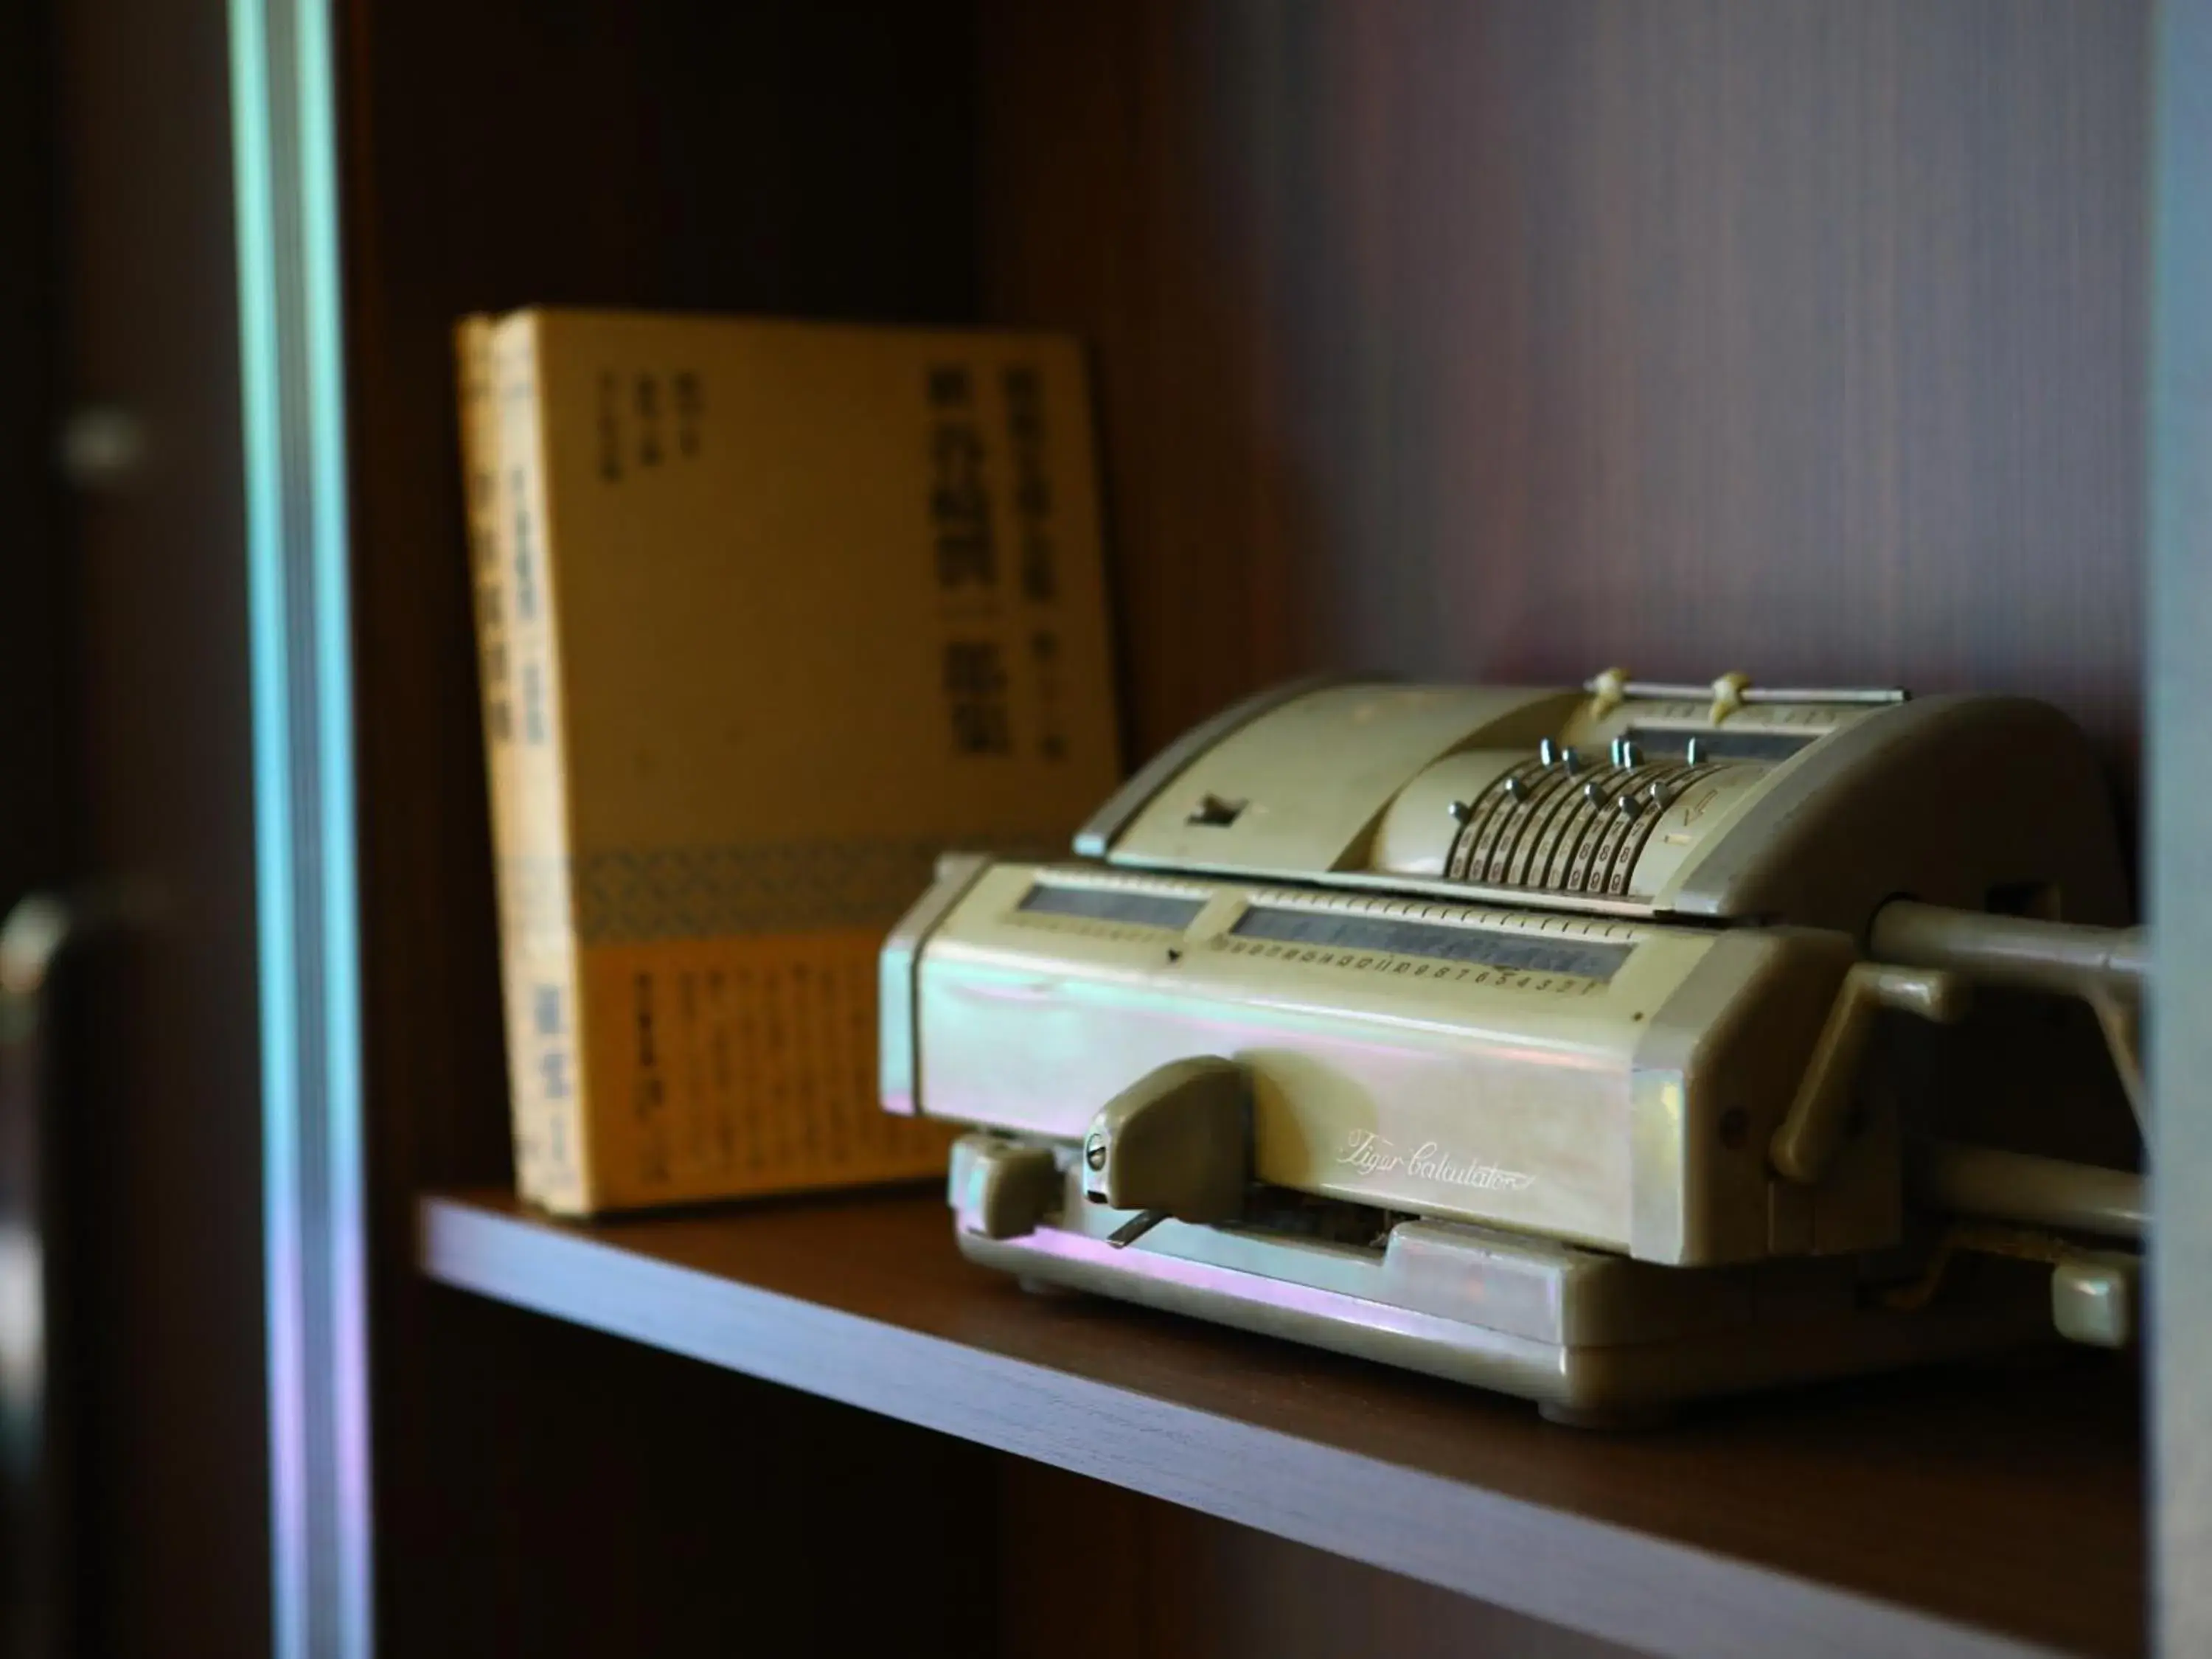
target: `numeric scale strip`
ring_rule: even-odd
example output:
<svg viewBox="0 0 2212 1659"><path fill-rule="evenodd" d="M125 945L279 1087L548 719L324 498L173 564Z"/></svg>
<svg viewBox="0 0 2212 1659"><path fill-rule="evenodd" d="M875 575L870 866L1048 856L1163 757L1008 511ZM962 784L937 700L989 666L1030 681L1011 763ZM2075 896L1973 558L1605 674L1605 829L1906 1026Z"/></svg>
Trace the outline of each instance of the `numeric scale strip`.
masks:
<svg viewBox="0 0 2212 1659"><path fill-rule="evenodd" d="M1783 1652L1803 1659L1879 1653L1898 1659L2034 1659L2055 1650L1355 1452L648 1255L565 1225L499 1212L458 1198L431 1195L420 1206L421 1266L431 1278L495 1299L1127 1488L1656 1655L1755 1659Z"/></svg>

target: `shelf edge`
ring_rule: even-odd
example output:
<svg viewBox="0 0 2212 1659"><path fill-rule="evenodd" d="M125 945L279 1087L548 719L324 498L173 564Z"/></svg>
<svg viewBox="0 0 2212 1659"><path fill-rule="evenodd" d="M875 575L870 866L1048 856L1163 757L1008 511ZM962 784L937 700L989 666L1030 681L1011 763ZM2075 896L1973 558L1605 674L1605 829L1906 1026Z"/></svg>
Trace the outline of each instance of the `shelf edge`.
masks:
<svg viewBox="0 0 2212 1659"><path fill-rule="evenodd" d="M1881 1653L1899 1659L2039 1659L2058 1650L1374 1458L659 1260L586 1235L433 1194L419 1205L420 1263L427 1276L455 1288L1087 1476L1666 1658L1753 1659L1784 1651L1807 1659ZM1372 1540L1404 1535L1409 1510L1421 1518L1419 1550L1382 1550ZM909 1390L901 1380L933 1370L939 1387Z"/></svg>

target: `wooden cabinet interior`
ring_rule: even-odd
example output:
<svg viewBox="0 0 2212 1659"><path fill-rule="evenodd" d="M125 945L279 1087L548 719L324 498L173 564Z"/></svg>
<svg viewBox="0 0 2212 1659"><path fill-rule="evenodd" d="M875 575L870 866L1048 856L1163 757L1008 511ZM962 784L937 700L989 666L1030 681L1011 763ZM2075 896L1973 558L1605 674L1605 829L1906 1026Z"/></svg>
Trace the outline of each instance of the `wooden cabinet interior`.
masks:
<svg viewBox="0 0 2212 1659"><path fill-rule="evenodd" d="M760 1385L700 1373L426 1286L411 1271L415 1194L506 1177L505 1083L447 328L460 312L536 301L1054 325L1090 338L1100 377L1132 759L1262 681L1324 663L1497 679L1637 671L2024 690L2059 700L2091 728L2130 801L2138 739L2146 6L1636 6L1505 0L1330 7L1162 0L848 7L357 3L341 8L366 987L374 1237L380 1638L392 1652L580 1651L647 1630L672 1650L729 1628L759 1590L748 1565L829 1594L790 1540L817 1532L857 1601L906 1603L914 1650L967 1651L981 1620L1017 1654L1070 1613L1052 1528L1081 1509L1086 1601L1159 1597L1142 1651L1235 1651L1274 1639L1281 1585L1322 1571L1297 1548L1017 1467ZM1510 1649L1498 1613L1346 1567L1379 1628Z"/></svg>

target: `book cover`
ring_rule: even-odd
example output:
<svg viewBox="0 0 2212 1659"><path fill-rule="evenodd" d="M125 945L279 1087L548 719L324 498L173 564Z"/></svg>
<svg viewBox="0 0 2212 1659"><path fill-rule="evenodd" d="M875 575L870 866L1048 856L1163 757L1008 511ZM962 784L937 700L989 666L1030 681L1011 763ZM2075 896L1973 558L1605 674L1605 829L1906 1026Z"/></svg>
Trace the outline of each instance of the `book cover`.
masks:
<svg viewBox="0 0 2212 1659"><path fill-rule="evenodd" d="M534 310L461 325L465 449L496 448L491 501L471 516L519 1175L527 1195L564 1214L910 1177L942 1170L945 1137L936 1126L884 1114L876 1102L876 953L947 848L1058 848L1119 777L1090 399L1080 349L1066 337L1018 332L908 330L752 319ZM493 414L469 431L470 343L488 360Z"/></svg>

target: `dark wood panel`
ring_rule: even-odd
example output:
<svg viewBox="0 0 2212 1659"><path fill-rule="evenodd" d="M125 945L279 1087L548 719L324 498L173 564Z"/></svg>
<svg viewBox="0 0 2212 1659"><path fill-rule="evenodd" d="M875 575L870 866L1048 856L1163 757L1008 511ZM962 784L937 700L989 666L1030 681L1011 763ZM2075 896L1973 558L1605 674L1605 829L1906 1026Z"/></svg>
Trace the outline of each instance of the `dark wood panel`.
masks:
<svg viewBox="0 0 2212 1659"><path fill-rule="evenodd" d="M2053 1366L1968 1367L1710 1407L1668 1431L1613 1438L1552 1428L1525 1404L1261 1339L1083 1297L1033 1297L957 1256L937 1195L782 1203L708 1214L570 1227L525 1217L504 1197L430 1198L423 1209L423 1264L433 1276L512 1303L957 1435L1652 1651L1699 1654L2016 1653L1971 1626L2088 1653L2135 1653L2142 1644L2141 1479L2133 1370L2100 1356L2064 1356ZM1247 1598L1243 1636L1265 1629L1264 1607Z"/></svg>
<svg viewBox="0 0 2212 1659"><path fill-rule="evenodd" d="M127 881L155 897L155 926L82 963L80 1007L53 1059L76 1262L66 1291L81 1362L70 1405L82 1431L77 1651L118 1656L267 1653L271 1613L258 1022L245 513L227 23L222 9L125 0L58 6L49 65L57 128L60 310L56 393L68 407L105 406L139 439L63 507L58 528L68 547L72 762L82 816L69 859L80 874ZM53 455L51 429L35 451L42 464ZM0 564L16 550L0 529Z"/></svg>
<svg viewBox="0 0 2212 1659"><path fill-rule="evenodd" d="M54 19L47 3L20 3L0 14L0 232L10 252L0 264L0 498L8 503L8 526L0 562L7 603L0 606L0 706L9 713L0 730L0 791L8 805L0 817L0 907L74 872L68 850L72 772L66 760L68 647L76 638L61 523L55 441L61 422L58 384L62 299L58 283Z"/></svg>
<svg viewBox="0 0 2212 1659"><path fill-rule="evenodd" d="M1632 1650L1353 1561L1036 1462L1005 1459L1000 1483L1001 1659L1335 1659L1349 1654L1384 1653L1403 1659L1629 1659Z"/></svg>
<svg viewBox="0 0 2212 1659"><path fill-rule="evenodd" d="M429 1341L428 1369L445 1412L477 1454L409 1499L427 1529L386 1568L414 1580L414 1596L452 1615L428 1650L384 1638L383 1650L491 1656L884 1653L977 1659L987 1650L994 1579L995 1497L988 1460L972 1447L924 1431L449 1291L429 1289L421 1327Z"/></svg>
<svg viewBox="0 0 2212 1659"><path fill-rule="evenodd" d="M532 1606L541 1652L582 1651L637 1613L646 1583L693 1580L652 1628L660 1650L702 1650L749 1599L771 1596L787 1553L769 1533L836 1533L861 1495L807 1481L772 1459L759 1490L653 1503L603 1450L565 1468L532 1438L553 1422L582 1436L594 1411L632 1461L678 1465L726 1439L704 1395L580 1346L561 1365L528 1366L468 1323L479 1307L431 1313L410 1267L412 1197L427 1182L507 1180L509 1156L486 802L455 431L450 327L465 312L540 302L943 319L973 313L972 24L966 5L624 4L602 0L357 3L342 6L350 445L370 1176L380 1636L392 1653L464 1653L495 1636L490 1611ZM761 1392L745 1408L763 1444L813 1445L844 1432L831 1417ZM886 1514L934 1466L897 1443L882 1445ZM544 1503L574 1519L579 1540L538 1564L539 1534L510 1518ZM495 1354L512 1413L459 1391L469 1354ZM419 1558L459 1532L488 1552L471 1571L419 1570ZM961 1583L957 1558L971 1547L918 1525L908 1548ZM581 1569L589 1538L631 1565L620 1582ZM643 1563L686 1562L654 1580Z"/></svg>
<svg viewBox="0 0 2212 1659"><path fill-rule="evenodd" d="M1125 633L1138 739L1147 750L1254 684L1324 661L1462 678L1581 677L1609 664L1700 680L1736 666L1767 679L2030 690L2069 707L2130 776L2138 709L2145 7L2012 1L1634 4L1632 0L1403 0L1354 7L1181 0L1045 7L991 0L983 6L985 283L994 315L1084 330L1103 368Z"/></svg>
<svg viewBox="0 0 2212 1659"><path fill-rule="evenodd" d="M10 252L0 264L0 498L9 508L0 560L0 916L26 895L76 874L68 856L71 772L64 746L69 653L76 643L52 447L59 417L57 380L60 304L55 204L54 16L49 4L23 3L0 11L0 234ZM75 1620L70 1588L78 1506L72 1504L77 1437L65 1383L32 1401L38 1373L66 1379L76 1344L64 1298L43 1295L46 1285L65 1283L72 1265L61 1194L70 1171L29 1082L33 1060L0 1038L0 1229L37 1231L43 1275L16 1292L42 1298L44 1354L15 1363L0 1389L12 1444L0 1472L0 1650L36 1659L61 1650Z"/></svg>

